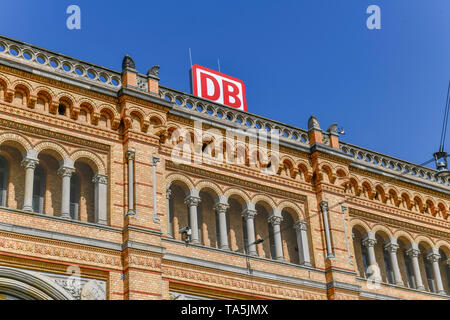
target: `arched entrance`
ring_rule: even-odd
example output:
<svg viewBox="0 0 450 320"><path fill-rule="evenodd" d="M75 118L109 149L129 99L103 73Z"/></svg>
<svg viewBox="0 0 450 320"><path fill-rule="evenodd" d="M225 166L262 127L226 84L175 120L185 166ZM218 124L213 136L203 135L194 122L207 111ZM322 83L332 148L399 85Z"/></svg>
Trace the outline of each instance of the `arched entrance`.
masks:
<svg viewBox="0 0 450 320"><path fill-rule="evenodd" d="M0 266L0 299L9 300L73 300L73 297L68 294L64 289L51 280L32 271Z"/></svg>

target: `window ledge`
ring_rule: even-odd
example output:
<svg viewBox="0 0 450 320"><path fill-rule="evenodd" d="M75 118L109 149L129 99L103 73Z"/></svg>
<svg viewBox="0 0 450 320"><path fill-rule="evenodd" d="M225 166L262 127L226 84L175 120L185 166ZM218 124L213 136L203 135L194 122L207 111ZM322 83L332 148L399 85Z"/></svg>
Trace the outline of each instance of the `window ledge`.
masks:
<svg viewBox="0 0 450 320"><path fill-rule="evenodd" d="M122 229L101 224L82 221L62 218L61 217L51 216L44 214L37 213L14 209L9 208L0 206L0 211L5 211L24 215L37 217L42 218L49 220L63 222L73 224L105 230L115 232L122 232Z"/></svg>
<svg viewBox="0 0 450 320"><path fill-rule="evenodd" d="M379 284L388 287L390 287L396 289L409 291L417 293L425 294L433 296L442 298L446 298L450 297L450 295L448 294L439 294L427 291L422 291L417 289L411 288L405 286L401 286L393 284L382 282ZM360 277L356 277L357 280L363 282L367 282L369 281L365 278Z"/></svg>
<svg viewBox="0 0 450 320"><path fill-rule="evenodd" d="M182 244L186 246L193 247L200 249L212 251L227 254L238 256L242 258L245 258L273 263L301 269L323 273L325 273L323 270L319 270L311 266L311 267L303 265L296 264L288 262L275 260L261 257L257 256L251 256L244 253L230 250L225 250L221 249L198 244L187 243L183 241L170 238L162 238L163 242L164 241L170 242L178 244Z"/></svg>

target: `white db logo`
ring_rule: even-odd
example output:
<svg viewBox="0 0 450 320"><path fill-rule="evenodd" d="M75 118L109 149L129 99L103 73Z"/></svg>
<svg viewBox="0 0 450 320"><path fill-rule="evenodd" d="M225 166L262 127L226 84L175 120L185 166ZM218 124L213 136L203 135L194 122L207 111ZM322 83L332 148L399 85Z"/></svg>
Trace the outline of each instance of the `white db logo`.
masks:
<svg viewBox="0 0 450 320"><path fill-rule="evenodd" d="M224 74L195 64L192 68L193 84L193 94L199 97L203 98L234 108L239 109L243 111L247 111L245 88L244 83L240 80Z"/></svg>

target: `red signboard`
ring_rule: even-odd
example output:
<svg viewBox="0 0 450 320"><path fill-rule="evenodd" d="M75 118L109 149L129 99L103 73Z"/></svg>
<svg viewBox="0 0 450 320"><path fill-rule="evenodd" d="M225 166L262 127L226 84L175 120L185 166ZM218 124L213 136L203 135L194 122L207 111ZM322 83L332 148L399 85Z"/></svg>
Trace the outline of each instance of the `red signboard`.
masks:
<svg viewBox="0 0 450 320"><path fill-rule="evenodd" d="M245 111L247 111L245 88L244 83L240 80L224 74L195 64L192 68L193 86L193 94L199 97L204 98L231 107Z"/></svg>

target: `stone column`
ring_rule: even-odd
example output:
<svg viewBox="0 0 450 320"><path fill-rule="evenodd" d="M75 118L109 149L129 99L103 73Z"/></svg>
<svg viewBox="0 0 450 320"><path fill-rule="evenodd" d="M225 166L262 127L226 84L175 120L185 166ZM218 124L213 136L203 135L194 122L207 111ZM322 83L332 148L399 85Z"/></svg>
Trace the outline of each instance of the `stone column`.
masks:
<svg viewBox="0 0 450 320"><path fill-rule="evenodd" d="M230 206L229 207L228 200L226 197L220 196L216 201L216 203L214 207L215 211L218 216L219 224L220 245L220 249L227 250L229 250L228 238L227 225L226 216L226 212Z"/></svg>
<svg viewBox="0 0 450 320"><path fill-rule="evenodd" d="M278 209L274 209L271 215L268 220L268 222L272 225L275 247L275 253L276 257L272 257L276 259L276 260L283 261L284 259L283 255L282 242L281 234L280 225L283 219L281 215L281 213Z"/></svg>
<svg viewBox="0 0 450 320"><path fill-rule="evenodd" d="M307 230L307 226L306 222L301 221L297 221L294 225L294 228L296 232L298 248L299 256L299 264L307 266L311 266L310 256L308 243Z"/></svg>
<svg viewBox="0 0 450 320"><path fill-rule="evenodd" d="M399 247L398 243L396 238L392 238L387 241L387 242L384 247L384 249L388 251L390 256L390 261L393 269L394 275L394 282L396 285L403 286L403 283L398 263L397 255L397 251Z"/></svg>
<svg viewBox="0 0 450 320"><path fill-rule="evenodd" d="M411 259L413 267L413 271L416 284L416 289L421 290L425 290L422 280L419 264L418 257L420 253L417 243L410 243L412 244L408 245L406 253Z"/></svg>
<svg viewBox="0 0 450 320"><path fill-rule="evenodd" d="M432 265L433 272L437 290L439 295L440 294L445 294L445 292L443 288L442 280L439 265L439 261L441 257L437 248L432 248L428 251L427 258L430 262Z"/></svg>
<svg viewBox="0 0 450 320"><path fill-rule="evenodd" d="M62 183L61 194L62 198L61 203L61 217L63 218L70 219L70 194L71 176L75 170L72 159L63 159L60 168L57 173L58 175L62 177Z"/></svg>
<svg viewBox="0 0 450 320"><path fill-rule="evenodd" d="M24 198L24 202L22 210L30 212L33 212L33 206L32 201L33 195L34 171L39 162L37 156L37 152L34 150L28 150L25 154L21 164L25 169L25 179Z"/></svg>
<svg viewBox="0 0 450 320"><path fill-rule="evenodd" d="M325 236L327 252L326 259L335 258L335 254L333 252L331 242L331 236L328 219L328 202L326 201L321 201L320 204L321 211L323 219Z"/></svg>
<svg viewBox="0 0 450 320"><path fill-rule="evenodd" d="M254 219L257 213L255 207L256 206L252 203L247 203L242 214L246 222L247 235L248 245L248 254L252 256L257 256L255 241L255 236Z"/></svg>
<svg viewBox="0 0 450 320"><path fill-rule="evenodd" d="M170 199L172 191L171 190L169 185L166 189L166 209L167 227L167 232L168 236L173 238L173 227L171 221L170 203Z"/></svg>
<svg viewBox="0 0 450 320"><path fill-rule="evenodd" d="M128 209L126 213L126 215L128 215L132 216L136 215L136 211L134 207L134 169L135 151L133 150L128 150L126 154L126 156L128 163Z"/></svg>
<svg viewBox="0 0 450 320"><path fill-rule="evenodd" d="M378 267L376 260L374 247L377 242L376 237L375 239L375 234L371 232L368 232L364 237L362 241L362 245L367 248L368 256L369 267L372 266ZM382 279L377 279L380 280Z"/></svg>
<svg viewBox="0 0 450 320"><path fill-rule="evenodd" d="M191 243L195 244L199 244L199 239L198 218L197 211L199 203L201 202L201 200L199 196L199 192L197 190L193 189L194 190L190 190L190 194L186 197L184 202L189 208L189 213L190 227L192 232L191 239Z"/></svg>
<svg viewBox="0 0 450 320"><path fill-rule="evenodd" d="M92 181L95 186L95 221L99 224L107 225L107 178L105 175L97 174Z"/></svg>
<svg viewBox="0 0 450 320"><path fill-rule="evenodd" d="M152 181L153 201L153 221L158 223L161 221L160 220L157 213L157 188L156 169L157 163L160 162L160 158L153 156L152 159Z"/></svg>

